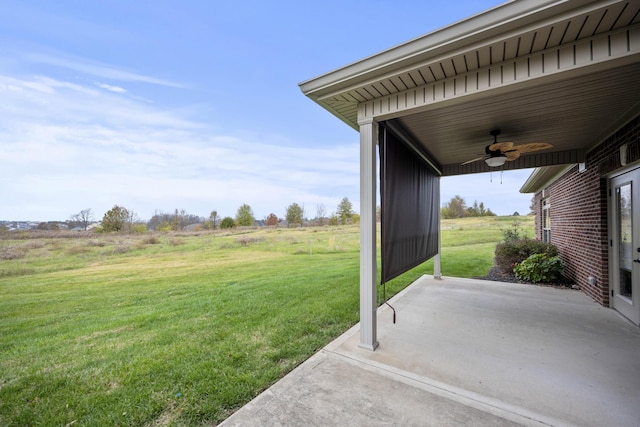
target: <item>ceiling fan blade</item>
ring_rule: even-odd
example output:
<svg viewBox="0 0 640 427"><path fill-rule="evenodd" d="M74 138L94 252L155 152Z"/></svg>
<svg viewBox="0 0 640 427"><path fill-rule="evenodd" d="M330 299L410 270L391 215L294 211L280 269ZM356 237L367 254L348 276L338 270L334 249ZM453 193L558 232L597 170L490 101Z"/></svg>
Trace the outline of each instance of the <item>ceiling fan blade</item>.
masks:
<svg viewBox="0 0 640 427"><path fill-rule="evenodd" d="M464 162L465 163L461 163L461 166L464 165L478 161L483 160L487 157L485 156L477 158Z"/></svg>
<svg viewBox="0 0 640 427"><path fill-rule="evenodd" d="M505 152L503 151L511 150L514 146L513 142L496 142L488 146L490 151L494 151L492 152L498 151Z"/></svg>
<svg viewBox="0 0 640 427"><path fill-rule="evenodd" d="M519 158L521 153L521 152L516 150L512 150L505 153L506 159L508 161L513 161Z"/></svg>
<svg viewBox="0 0 640 427"><path fill-rule="evenodd" d="M525 144L519 145L513 147L513 151L514 150L521 153L527 153L546 149L554 147L552 146L554 145L547 143L529 143Z"/></svg>

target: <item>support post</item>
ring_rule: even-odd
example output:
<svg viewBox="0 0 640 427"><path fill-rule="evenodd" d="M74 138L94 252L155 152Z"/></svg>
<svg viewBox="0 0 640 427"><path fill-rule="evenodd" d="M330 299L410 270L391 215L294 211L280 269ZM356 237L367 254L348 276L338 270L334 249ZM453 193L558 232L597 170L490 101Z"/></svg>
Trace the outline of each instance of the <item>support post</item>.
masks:
<svg viewBox="0 0 640 427"><path fill-rule="evenodd" d="M438 252L434 258L434 279L438 279L438 280L442 279L441 266L441 226L440 217L439 214L437 219L438 223L438 231L437 235L438 241ZM440 179L438 179L438 192L437 197L438 213L440 208Z"/></svg>
<svg viewBox="0 0 640 427"><path fill-rule="evenodd" d="M360 340L359 347L373 351L378 347L377 334L377 296L376 292L377 278L376 229L376 163L377 123L372 119L366 119L360 123L360 244Z"/></svg>
<svg viewBox="0 0 640 427"><path fill-rule="evenodd" d="M434 279L442 279L441 268L441 264L440 247L437 254L434 257Z"/></svg>

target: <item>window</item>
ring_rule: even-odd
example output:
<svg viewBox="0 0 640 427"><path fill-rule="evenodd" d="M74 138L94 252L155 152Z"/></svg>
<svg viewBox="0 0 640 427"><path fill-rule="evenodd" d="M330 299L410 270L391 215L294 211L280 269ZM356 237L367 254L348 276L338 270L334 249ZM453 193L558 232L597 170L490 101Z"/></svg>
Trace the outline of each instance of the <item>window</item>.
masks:
<svg viewBox="0 0 640 427"><path fill-rule="evenodd" d="M544 199L542 202L542 240L547 243L551 243L551 226L550 207L550 203L549 199Z"/></svg>

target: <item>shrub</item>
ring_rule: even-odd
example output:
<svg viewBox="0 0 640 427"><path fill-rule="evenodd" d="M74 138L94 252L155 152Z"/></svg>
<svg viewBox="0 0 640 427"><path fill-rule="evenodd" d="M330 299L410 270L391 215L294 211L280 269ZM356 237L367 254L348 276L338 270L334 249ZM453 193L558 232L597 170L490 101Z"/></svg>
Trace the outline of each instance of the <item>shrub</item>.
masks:
<svg viewBox="0 0 640 427"><path fill-rule="evenodd" d="M24 258L28 252L26 248L22 247L8 246L9 247L0 248L0 260L14 260Z"/></svg>
<svg viewBox="0 0 640 427"><path fill-rule="evenodd" d="M230 217L226 217L222 219L220 226L221 229L229 229L235 227L235 221Z"/></svg>
<svg viewBox="0 0 640 427"><path fill-rule="evenodd" d="M147 233L147 228L146 224L142 223L135 223L130 226L130 232L133 234L143 234Z"/></svg>
<svg viewBox="0 0 640 427"><path fill-rule="evenodd" d="M236 238L236 242L242 246L245 247L249 246L251 244L263 241L265 239L261 237L258 237L240 236L242 237L240 237Z"/></svg>
<svg viewBox="0 0 640 427"><path fill-rule="evenodd" d="M35 240L31 240L23 244L23 248L30 250L33 249L39 249L44 247L45 245L43 242Z"/></svg>
<svg viewBox="0 0 640 427"><path fill-rule="evenodd" d="M152 244L159 244L160 242L160 240L155 236L146 236L146 237L142 239L142 243L147 245Z"/></svg>
<svg viewBox="0 0 640 427"><path fill-rule="evenodd" d="M543 253L538 253L530 256L520 263L515 265L514 270L515 274L518 279L536 283L547 283L552 282L559 278L564 268L563 263L557 255L553 256Z"/></svg>
<svg viewBox="0 0 640 427"><path fill-rule="evenodd" d="M185 244L185 240L181 238L170 238L168 241L169 245L172 246L178 246L183 245Z"/></svg>
<svg viewBox="0 0 640 427"><path fill-rule="evenodd" d="M122 254L127 253L131 251L131 247L129 244L125 243L120 243L118 246L114 247L113 252L113 254Z"/></svg>
<svg viewBox="0 0 640 427"><path fill-rule="evenodd" d="M509 228L505 229L501 229L503 234L503 238L504 242L513 242L527 238L526 237L525 233L522 229L522 225L520 221L516 219L512 223Z"/></svg>
<svg viewBox="0 0 640 427"><path fill-rule="evenodd" d="M91 248L84 246L71 246L73 247L69 247L66 251L66 254L72 256L85 254L91 252Z"/></svg>
<svg viewBox="0 0 640 427"><path fill-rule="evenodd" d="M519 240L506 241L498 244L495 251L495 266L503 273L512 274L515 265L522 262L534 254L545 254L551 257L559 255L557 249L554 245L540 241L529 239L521 239Z"/></svg>

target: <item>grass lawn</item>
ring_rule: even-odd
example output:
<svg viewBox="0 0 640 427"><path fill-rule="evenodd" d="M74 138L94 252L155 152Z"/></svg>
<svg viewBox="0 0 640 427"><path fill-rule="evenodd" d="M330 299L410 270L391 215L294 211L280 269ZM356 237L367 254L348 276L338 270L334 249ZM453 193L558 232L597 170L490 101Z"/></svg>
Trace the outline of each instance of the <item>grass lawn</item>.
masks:
<svg viewBox="0 0 640 427"><path fill-rule="evenodd" d="M255 230L220 233L160 234L136 236L78 234L74 237L28 238L20 233L0 236L0 425L197 425L218 423L358 321L359 287L359 231L357 226L316 228ZM495 245L513 222L512 216L442 221L442 274L461 277L482 276L491 268ZM431 261L388 283L388 296L400 290L421 275L432 273ZM524 227L532 237L533 217L520 217Z"/></svg>

